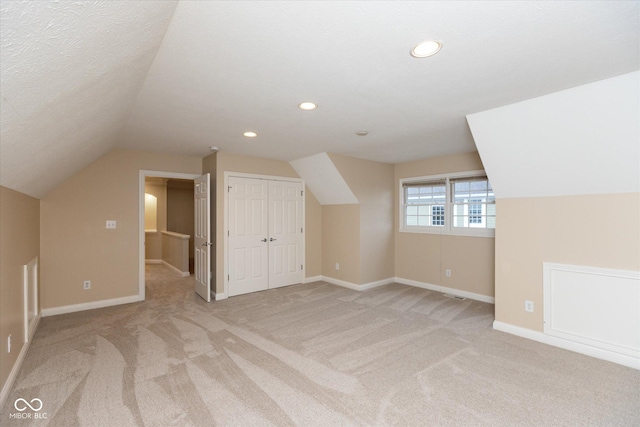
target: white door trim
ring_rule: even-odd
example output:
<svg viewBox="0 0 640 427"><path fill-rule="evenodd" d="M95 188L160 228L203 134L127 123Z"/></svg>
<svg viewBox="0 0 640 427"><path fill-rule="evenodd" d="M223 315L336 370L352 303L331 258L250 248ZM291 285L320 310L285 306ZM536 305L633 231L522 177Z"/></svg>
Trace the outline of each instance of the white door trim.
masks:
<svg viewBox="0 0 640 427"><path fill-rule="evenodd" d="M173 178L178 179L189 179L193 180L202 174L194 174L171 172L148 170L140 170L139 173L139 255L139 291L138 296L140 301L145 300L145 228L144 224L145 216L145 206L144 202L145 198L145 179L148 177Z"/></svg>
<svg viewBox="0 0 640 427"><path fill-rule="evenodd" d="M307 191L304 180L300 178L276 176L244 173L238 172L224 171L224 184L223 189L224 195L223 218L224 222L223 239L224 267L223 276L224 291L222 294L216 293L216 300L224 299L228 297L229 283L229 259L228 255L229 249L229 240L228 236L229 226L229 201L228 182L230 177L263 179L266 180L274 180L292 182L301 182L303 191ZM306 275L306 242L305 201L306 195L302 201L302 225L304 229L304 236L302 246L303 280Z"/></svg>

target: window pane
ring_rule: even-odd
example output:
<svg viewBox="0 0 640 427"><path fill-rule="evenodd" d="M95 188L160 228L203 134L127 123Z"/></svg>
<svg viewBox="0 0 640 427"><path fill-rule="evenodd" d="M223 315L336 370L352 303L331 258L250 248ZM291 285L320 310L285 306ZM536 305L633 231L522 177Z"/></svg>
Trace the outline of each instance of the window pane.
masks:
<svg viewBox="0 0 640 427"><path fill-rule="evenodd" d="M446 194L446 186L442 185L437 186L432 187L433 189L433 193L436 195L441 195L441 196Z"/></svg>
<svg viewBox="0 0 640 427"><path fill-rule="evenodd" d="M418 226L422 227L439 226L444 225L444 204L446 200L447 187L445 183L439 182L430 184L405 186L404 196L405 210L405 226ZM432 210L433 206L438 206L435 218Z"/></svg>
<svg viewBox="0 0 640 427"><path fill-rule="evenodd" d="M467 181L463 181L465 182L455 182L454 185L454 191L457 193L464 193L464 192L468 193L469 191L469 182Z"/></svg>
<svg viewBox="0 0 640 427"><path fill-rule="evenodd" d="M487 190L487 183L486 179L481 181L472 181L470 184L470 189L472 193L477 192L479 192L483 194L486 194Z"/></svg>

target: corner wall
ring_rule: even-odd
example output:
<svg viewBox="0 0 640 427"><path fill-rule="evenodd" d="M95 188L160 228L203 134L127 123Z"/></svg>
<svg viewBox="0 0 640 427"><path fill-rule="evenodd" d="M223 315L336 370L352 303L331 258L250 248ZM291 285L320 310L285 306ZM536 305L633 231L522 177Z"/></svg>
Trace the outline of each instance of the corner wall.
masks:
<svg viewBox="0 0 640 427"><path fill-rule="evenodd" d="M199 158L135 150L115 149L67 180L44 196L41 201L41 304L43 309L48 309L128 297L137 297L139 288L139 170L148 170L200 174L203 161ZM117 228L112 230L105 229L105 220L117 220ZM82 290L83 280L92 280L91 290Z"/></svg>
<svg viewBox="0 0 640 427"><path fill-rule="evenodd" d="M400 232L400 180L404 178L435 175L485 169L477 152L471 152L430 158L395 165L394 229L395 233L395 273L396 277L433 285L442 286L489 297L494 297L495 238L486 237L473 237L420 233ZM502 226L501 222L502 212L497 208L498 227ZM446 277L444 273L447 268L452 271L451 277Z"/></svg>
<svg viewBox="0 0 640 427"><path fill-rule="evenodd" d="M544 330L543 312L543 261L581 266L640 271L640 109L640 72L634 72L467 116L468 122L497 199L496 260L496 322L539 332ZM525 300L534 301L534 313L524 311Z"/></svg>
<svg viewBox="0 0 640 427"><path fill-rule="evenodd" d="M23 280L23 266L40 255L40 200L8 188L0 186L0 316L0 387L5 393L5 387L9 387L8 379L17 362L24 345ZM7 343L10 333L12 337L12 353L8 353Z"/></svg>
<svg viewBox="0 0 640 427"><path fill-rule="evenodd" d="M323 234L333 233L337 239L353 249L347 251L339 247L333 248L323 246L323 259L328 258L323 266L323 275L356 284L361 285L390 279L395 276L394 256L393 207L393 187L394 165L366 160L341 155L329 154L330 158L357 199L359 205L323 205L323 220L325 215L333 218L331 226L327 223L323 224ZM350 275L351 279L347 279L343 272L335 270L335 263L340 259L331 260L331 255L342 259L341 268L345 267L352 271ZM340 210L343 211L344 219L334 218ZM359 216L357 223L352 223L355 215ZM347 236L351 236L352 243L347 241Z"/></svg>

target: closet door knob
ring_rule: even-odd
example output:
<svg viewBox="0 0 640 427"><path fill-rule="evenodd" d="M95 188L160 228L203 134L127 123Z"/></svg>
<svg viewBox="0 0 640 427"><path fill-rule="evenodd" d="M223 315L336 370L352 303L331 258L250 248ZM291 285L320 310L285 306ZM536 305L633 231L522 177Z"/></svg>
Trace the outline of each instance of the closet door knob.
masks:
<svg viewBox="0 0 640 427"><path fill-rule="evenodd" d="M272 241L276 241L278 239L271 238L268 240Z"/></svg>

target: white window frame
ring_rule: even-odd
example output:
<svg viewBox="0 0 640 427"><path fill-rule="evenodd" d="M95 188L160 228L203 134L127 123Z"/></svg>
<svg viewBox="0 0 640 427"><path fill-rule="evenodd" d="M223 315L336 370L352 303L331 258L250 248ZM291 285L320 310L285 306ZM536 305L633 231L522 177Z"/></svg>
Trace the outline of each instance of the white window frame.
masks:
<svg viewBox="0 0 640 427"><path fill-rule="evenodd" d="M415 233L436 234L495 238L495 228L461 227L453 227L453 205L451 185L451 181L456 179L473 178L487 175L484 170L480 170L455 173L426 176L403 178L399 180L398 196L399 202L399 232ZM405 199L404 190L404 186L408 184L437 182L444 180L446 188L445 217L445 226L409 226L405 225L406 219L404 203Z"/></svg>

